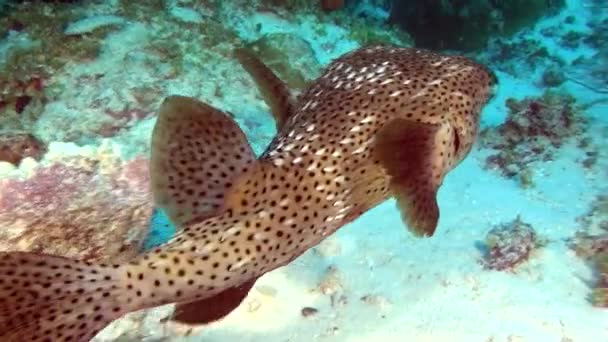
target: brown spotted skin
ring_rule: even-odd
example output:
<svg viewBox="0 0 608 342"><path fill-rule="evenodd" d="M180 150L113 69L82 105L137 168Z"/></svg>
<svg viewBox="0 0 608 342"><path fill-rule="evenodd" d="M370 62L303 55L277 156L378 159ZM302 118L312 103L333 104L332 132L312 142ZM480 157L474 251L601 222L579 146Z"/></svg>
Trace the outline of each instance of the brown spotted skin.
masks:
<svg viewBox="0 0 608 342"><path fill-rule="evenodd" d="M375 140L377 135L396 136L386 126L398 121L430 125L435 135L424 144L435 148L419 170L437 188L444 175L465 157L475 140L481 107L488 100L494 79L486 69L463 57L451 57L420 50L385 47L371 47L352 52L331 63L325 73L299 98L294 111L281 126L279 132L265 152L240 175L231 180L222 205L216 216L190 220L171 241L139 257L128 264L114 267L85 265L76 261L28 253L0 253L1 293L0 341L41 341L50 336L52 341L87 341L106 324L128 312L172 302L189 302L212 297L256 278L293 260L342 226L391 196L391 189L398 186L386 161L388 148ZM164 105L189 101L179 97L170 97ZM48 265L56 265L61 272L56 278ZM188 176L186 168L181 175Z"/></svg>

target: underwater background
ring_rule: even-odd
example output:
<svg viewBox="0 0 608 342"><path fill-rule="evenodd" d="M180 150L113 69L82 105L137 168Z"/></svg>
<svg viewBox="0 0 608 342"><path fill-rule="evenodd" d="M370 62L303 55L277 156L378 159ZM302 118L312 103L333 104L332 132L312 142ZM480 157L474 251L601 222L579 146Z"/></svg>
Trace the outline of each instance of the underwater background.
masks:
<svg viewBox="0 0 608 342"><path fill-rule="evenodd" d="M244 46L268 65L295 91L302 91L330 61L360 46L379 44L422 47L450 54L464 54L490 67L499 79L496 95L483 110L480 137L467 159L445 178L438 197L441 219L433 238L417 239L405 229L392 199L376 207L291 263L262 277L242 305L225 319L203 327L192 328L165 322L173 307L169 306L128 314L102 331L94 341L464 341L546 341L567 342L608 341L608 2L604 0L506 0L502 1L294 0L109 0L101 1L0 1L0 251L36 251L95 261L121 262L167 240L175 231L162 212L154 208L149 183L150 136L158 107L166 96L174 94L192 96L231 113L247 135L256 153L261 153L275 133L275 123L253 81L232 55L233 48Z"/></svg>

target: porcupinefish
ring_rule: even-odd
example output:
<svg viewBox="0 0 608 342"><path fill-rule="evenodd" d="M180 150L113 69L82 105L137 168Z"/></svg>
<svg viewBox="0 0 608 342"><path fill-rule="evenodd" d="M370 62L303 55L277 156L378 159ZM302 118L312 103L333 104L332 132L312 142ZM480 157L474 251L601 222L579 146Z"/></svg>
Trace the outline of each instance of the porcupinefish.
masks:
<svg viewBox="0 0 608 342"><path fill-rule="evenodd" d="M488 69L464 57L443 55L420 49L377 46L357 49L331 62L321 76L296 98L266 66L245 50L237 50L236 56L257 85L276 120L277 134L263 153L256 158L244 134L230 115L195 99L181 96L170 96L162 102L152 136L151 184L155 200L180 231L169 241L121 265L96 264L49 255L23 252L0 252L0 341L88 341L101 329L126 313L170 303L177 303L173 321L199 325L222 318L238 306L260 276L288 263L346 224L390 197L394 197L406 226L418 236L431 236L435 230L439 216L436 194L446 174L468 154L475 139L481 110L491 95L495 79Z"/></svg>

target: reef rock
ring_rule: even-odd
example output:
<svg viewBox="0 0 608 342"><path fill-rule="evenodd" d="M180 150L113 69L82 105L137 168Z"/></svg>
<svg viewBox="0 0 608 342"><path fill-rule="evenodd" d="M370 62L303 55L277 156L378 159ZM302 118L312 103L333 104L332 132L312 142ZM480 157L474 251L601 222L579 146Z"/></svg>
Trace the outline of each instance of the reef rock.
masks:
<svg viewBox="0 0 608 342"><path fill-rule="evenodd" d="M33 135L26 133L14 133L7 132L3 133L0 133L0 161L8 162L16 166L25 158L29 157L38 160L45 151L45 146L37 139Z"/></svg>
<svg viewBox="0 0 608 342"><path fill-rule="evenodd" d="M0 77L0 129L5 130L29 130L34 122L38 119L46 104L47 100L46 98L43 79L38 75L33 75L19 79L10 79L7 77Z"/></svg>
<svg viewBox="0 0 608 342"><path fill-rule="evenodd" d="M13 178L0 180L0 251L12 250L42 252L77 258L89 261L98 260L117 262L130 258L138 253L145 236L152 211L152 201L148 189L148 165L146 160L142 158L124 162L112 156L75 156L36 167L26 179Z"/></svg>

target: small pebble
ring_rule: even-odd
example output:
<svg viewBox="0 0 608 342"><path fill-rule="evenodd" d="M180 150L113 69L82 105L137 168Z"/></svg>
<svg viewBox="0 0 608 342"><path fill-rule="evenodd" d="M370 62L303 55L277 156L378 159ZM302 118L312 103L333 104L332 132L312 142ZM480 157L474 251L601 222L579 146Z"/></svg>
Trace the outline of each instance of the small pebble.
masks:
<svg viewBox="0 0 608 342"><path fill-rule="evenodd" d="M247 312L251 313L255 312L259 310L262 304L259 300L255 299L253 299L247 303Z"/></svg>
<svg viewBox="0 0 608 342"><path fill-rule="evenodd" d="M278 292L277 289L271 286L265 285L258 285L260 286L256 286L256 290L261 294L270 297L276 297Z"/></svg>
<svg viewBox="0 0 608 342"><path fill-rule="evenodd" d="M339 291L342 287L337 268L334 266L329 266L326 271L321 281L318 286L318 290L322 293L326 295L331 295Z"/></svg>
<svg viewBox="0 0 608 342"><path fill-rule="evenodd" d="M301 310L302 317L309 317L315 315L318 311L318 309L310 307L306 307Z"/></svg>

